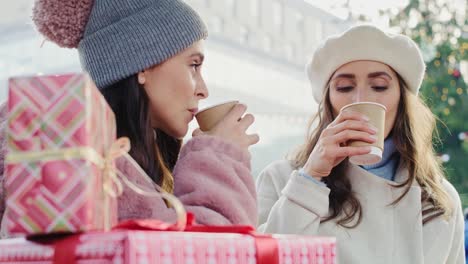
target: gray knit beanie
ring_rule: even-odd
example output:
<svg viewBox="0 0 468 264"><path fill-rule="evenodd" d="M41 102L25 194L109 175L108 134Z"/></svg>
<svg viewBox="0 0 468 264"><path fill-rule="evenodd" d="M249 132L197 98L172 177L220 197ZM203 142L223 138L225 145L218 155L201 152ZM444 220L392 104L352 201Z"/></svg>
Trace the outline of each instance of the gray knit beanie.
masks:
<svg viewBox="0 0 468 264"><path fill-rule="evenodd" d="M197 13L181 0L36 0L33 9L33 20L38 30L47 38L62 47L77 48L80 56L80 61L85 71L89 73L98 87L102 89L147 68L160 63L189 47L194 43L207 37L207 28Z"/></svg>

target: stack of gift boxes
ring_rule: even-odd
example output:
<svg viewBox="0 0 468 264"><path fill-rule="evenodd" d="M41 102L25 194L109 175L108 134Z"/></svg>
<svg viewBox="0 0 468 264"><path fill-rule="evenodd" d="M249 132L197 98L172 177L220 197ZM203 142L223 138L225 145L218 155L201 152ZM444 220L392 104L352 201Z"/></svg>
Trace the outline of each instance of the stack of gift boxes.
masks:
<svg viewBox="0 0 468 264"><path fill-rule="evenodd" d="M116 127L114 114L96 87L82 74L67 74L69 75L11 78L9 82L7 143L8 149L5 167L6 210L2 223L2 231L12 237L0 240L0 263L166 263L336 263L334 238L298 236L257 235L252 227L198 227L189 222L185 229L176 231L167 224L152 220L152 230L138 227L138 220L132 225L121 225L117 227L117 197L104 186L112 186L107 161L108 152L116 141Z"/></svg>

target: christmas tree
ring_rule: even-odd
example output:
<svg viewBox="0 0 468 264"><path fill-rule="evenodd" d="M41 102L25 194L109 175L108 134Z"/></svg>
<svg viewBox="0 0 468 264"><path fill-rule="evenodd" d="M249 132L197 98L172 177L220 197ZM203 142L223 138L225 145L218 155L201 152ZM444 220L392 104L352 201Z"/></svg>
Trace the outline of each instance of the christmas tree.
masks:
<svg viewBox="0 0 468 264"><path fill-rule="evenodd" d="M435 141L437 151L442 159L448 179L460 193L464 207L468 207L468 133L468 93L467 84L464 79L468 80L468 76L462 76L462 71L468 62L468 8L466 4L462 9L455 1L420 0L410 0L407 6L394 16L390 16L390 25L400 32L409 36L421 47L427 67L425 78L420 91L423 98L440 120L438 127L440 141ZM468 74L468 68L463 74Z"/></svg>

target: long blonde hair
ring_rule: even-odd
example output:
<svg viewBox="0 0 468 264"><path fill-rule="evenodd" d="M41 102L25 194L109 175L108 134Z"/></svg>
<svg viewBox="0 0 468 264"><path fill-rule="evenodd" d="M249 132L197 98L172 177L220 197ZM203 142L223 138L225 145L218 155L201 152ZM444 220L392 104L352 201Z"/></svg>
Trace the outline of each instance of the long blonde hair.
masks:
<svg viewBox="0 0 468 264"><path fill-rule="evenodd" d="M394 140L396 148L400 155L400 164L408 169L409 177L405 182L393 185L394 188L404 188L404 193L391 204L396 205L408 192L414 179L421 186L422 192L421 196L423 224L439 216L449 217L452 213L452 202L444 189L443 184L445 177L440 163L437 158L432 144L434 137L438 139L436 128L436 117L420 98L409 91L403 79L397 73L401 94L396 120L391 134ZM362 216L362 206L352 190L352 185L345 172L348 165L348 158L332 169L329 176L322 179L331 190L329 197L329 215L323 222L336 219L338 224L345 227L352 228L360 223ZM329 96L329 84L328 84L317 113L310 121L307 140L292 157L292 164L296 169L303 166L317 143L322 132L334 119ZM357 217L357 221L353 221Z"/></svg>

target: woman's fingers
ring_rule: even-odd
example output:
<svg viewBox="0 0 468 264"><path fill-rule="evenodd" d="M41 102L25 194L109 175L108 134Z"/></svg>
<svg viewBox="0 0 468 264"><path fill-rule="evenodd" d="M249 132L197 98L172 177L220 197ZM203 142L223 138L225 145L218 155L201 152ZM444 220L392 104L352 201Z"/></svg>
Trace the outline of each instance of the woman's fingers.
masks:
<svg viewBox="0 0 468 264"><path fill-rule="evenodd" d="M362 146L358 147L354 146L350 146L346 147L340 147L337 149L337 153L336 153L338 157L347 157L352 156L363 155L367 154L371 152L371 148L368 146Z"/></svg>
<svg viewBox="0 0 468 264"><path fill-rule="evenodd" d="M368 122L369 120L369 118L361 113L353 111L343 111L345 112L341 112L329 126L334 126L346 120L352 120Z"/></svg>
<svg viewBox="0 0 468 264"><path fill-rule="evenodd" d="M361 141L369 143L373 143L377 140L376 133L377 133L376 128L369 124L369 119L361 113L349 111L341 112L322 132L318 141L308 159L305 166L312 171L330 171L340 162L345 158L351 156L362 155L370 153L371 149L369 146L347 146L347 142L352 141Z"/></svg>
<svg viewBox="0 0 468 264"><path fill-rule="evenodd" d="M234 143L239 146L243 148L247 148L251 145L255 144L259 142L259 136L256 134L246 134L247 129L252 125L255 120L254 116L251 114L245 114L247 106L243 104L236 104L226 116L211 130L206 132L207 134L218 136ZM194 132L194 136L198 132Z"/></svg>
<svg viewBox="0 0 468 264"><path fill-rule="evenodd" d="M356 140L365 142L369 143L373 143L376 142L377 138L375 135L372 135L366 132L359 131L353 130L344 130L335 135L331 137L330 138L331 143L338 144L345 143L349 141L356 141Z"/></svg>
<svg viewBox="0 0 468 264"><path fill-rule="evenodd" d="M334 126L327 128L327 133L331 135L334 135L347 130L362 131L367 133L373 135L377 133L377 128L376 128L371 124L365 121L350 120L346 120Z"/></svg>
<svg viewBox="0 0 468 264"><path fill-rule="evenodd" d="M248 143L250 145L248 146L253 145L259 142L260 139L258 134L249 134L251 135L247 135L248 139Z"/></svg>
<svg viewBox="0 0 468 264"><path fill-rule="evenodd" d="M246 111L247 110L247 106L239 103L238 105L237 103L225 117L223 120L223 121L231 123L236 122L238 122L242 117Z"/></svg>
<svg viewBox="0 0 468 264"><path fill-rule="evenodd" d="M254 123L255 119L253 115L251 114L246 114L244 117L243 116L239 122L239 124L242 130L245 131Z"/></svg>

